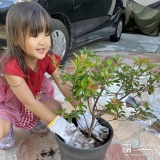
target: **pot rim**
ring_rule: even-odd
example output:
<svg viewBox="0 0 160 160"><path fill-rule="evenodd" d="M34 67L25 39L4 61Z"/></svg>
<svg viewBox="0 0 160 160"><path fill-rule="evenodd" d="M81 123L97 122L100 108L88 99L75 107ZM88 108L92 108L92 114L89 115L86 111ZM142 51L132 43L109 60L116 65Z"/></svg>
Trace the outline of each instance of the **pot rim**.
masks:
<svg viewBox="0 0 160 160"><path fill-rule="evenodd" d="M56 134L55 135L56 139L62 143L70 148L78 150L80 150L84 151L84 150L88 151L93 150L97 150L101 148L102 148L109 143L111 143L114 133L112 126L105 120L103 118L99 118L105 121L105 123L107 123L109 127L110 132L110 136L108 140L109 141L107 141L103 144L100 146L93 148L88 149L84 148L80 148L74 147L65 143L64 142L60 136Z"/></svg>

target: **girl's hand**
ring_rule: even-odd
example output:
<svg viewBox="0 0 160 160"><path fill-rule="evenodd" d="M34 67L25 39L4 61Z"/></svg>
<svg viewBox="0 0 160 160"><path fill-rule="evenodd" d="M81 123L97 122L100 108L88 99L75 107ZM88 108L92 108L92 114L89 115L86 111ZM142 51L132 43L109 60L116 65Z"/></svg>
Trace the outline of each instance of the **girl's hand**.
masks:
<svg viewBox="0 0 160 160"><path fill-rule="evenodd" d="M66 144L79 148L94 148L94 141L95 143L94 139L90 138L86 138L74 124L72 122L71 124L69 123L63 118L59 116L57 116L48 126L50 130L58 135L63 139Z"/></svg>
<svg viewBox="0 0 160 160"><path fill-rule="evenodd" d="M92 135L97 139L102 142L106 139L109 133L109 129L99 124L99 123L95 118L94 126L95 126L92 132ZM79 115L80 119L78 121L78 125L80 129L85 131L86 130L87 132L88 128L90 128L92 120L92 115L86 112L84 115Z"/></svg>

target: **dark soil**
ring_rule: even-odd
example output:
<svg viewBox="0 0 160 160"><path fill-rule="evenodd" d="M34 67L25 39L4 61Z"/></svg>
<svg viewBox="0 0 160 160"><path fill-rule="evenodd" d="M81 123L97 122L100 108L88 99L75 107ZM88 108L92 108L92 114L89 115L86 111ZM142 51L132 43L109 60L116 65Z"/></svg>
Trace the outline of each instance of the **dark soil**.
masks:
<svg viewBox="0 0 160 160"><path fill-rule="evenodd" d="M94 144L95 148L101 146L105 143L106 143L106 141L104 142L103 143L92 136L90 137L92 138L96 141L95 142ZM86 137L88 138L88 134L85 132L81 130L82 134Z"/></svg>
<svg viewBox="0 0 160 160"><path fill-rule="evenodd" d="M41 154L42 157L46 157L51 156L51 158L54 154L55 153L53 149L51 147L50 150L47 151L45 150L42 151Z"/></svg>

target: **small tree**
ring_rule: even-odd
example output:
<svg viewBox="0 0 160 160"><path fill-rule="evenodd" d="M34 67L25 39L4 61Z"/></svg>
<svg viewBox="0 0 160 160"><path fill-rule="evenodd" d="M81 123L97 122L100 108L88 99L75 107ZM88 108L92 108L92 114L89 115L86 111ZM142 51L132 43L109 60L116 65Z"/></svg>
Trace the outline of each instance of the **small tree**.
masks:
<svg viewBox="0 0 160 160"><path fill-rule="evenodd" d="M71 73L64 73L61 77L64 83L70 87L72 94L75 100L79 102L78 106L73 106L77 109L71 111L73 112L67 114L64 109L63 114L64 118L67 118L70 122L73 117L78 118L78 114L84 114L85 110L83 109L88 107L89 112L92 114L92 122L88 132L89 138L91 135L91 133L94 127L94 121L99 118L106 113L115 115L115 119L120 117L125 116L125 112L123 109L123 99L128 96L132 93L140 98L142 93L147 91L150 96L154 92L155 88L155 83L158 83L160 79L160 70L158 69L156 64L152 64L148 59L139 57L134 57L134 65L129 65L124 63L118 54L114 57L109 57L102 59L97 56L94 51L85 49L80 51L80 55L74 54L76 59L71 61L75 70ZM135 111L133 113L136 115L142 114L142 115L146 116L146 112L150 110L150 109L146 101L145 105L145 109L143 109L139 106L134 107ZM102 93L107 95L112 98L106 101L105 105L103 105L101 110L98 111L99 99L102 95ZM108 89L114 85L118 86L118 90L114 92ZM146 76L146 83L140 83L140 79L142 76ZM70 97L66 97L65 100L70 101ZM90 99L92 99L92 103L90 103ZM87 106L86 106L84 102L87 102Z"/></svg>

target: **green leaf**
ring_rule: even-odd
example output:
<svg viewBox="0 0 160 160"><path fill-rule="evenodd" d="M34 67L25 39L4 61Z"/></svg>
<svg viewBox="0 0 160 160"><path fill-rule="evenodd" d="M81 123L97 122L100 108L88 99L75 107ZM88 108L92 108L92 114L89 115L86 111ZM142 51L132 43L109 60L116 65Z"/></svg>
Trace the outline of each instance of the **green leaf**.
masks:
<svg viewBox="0 0 160 160"><path fill-rule="evenodd" d="M136 65L138 65L139 67L140 63L140 58L138 57L134 57L134 59L136 63Z"/></svg>
<svg viewBox="0 0 160 160"><path fill-rule="evenodd" d="M71 99L72 98L67 97L64 98L65 101L69 101L70 103Z"/></svg>
<svg viewBox="0 0 160 160"><path fill-rule="evenodd" d="M63 116L63 118L68 119L68 117L69 117L67 113L64 113Z"/></svg>
<svg viewBox="0 0 160 160"><path fill-rule="evenodd" d="M88 96L90 95L90 91L89 90L85 90L84 93L87 97Z"/></svg>
<svg viewBox="0 0 160 160"><path fill-rule="evenodd" d="M68 122L71 123L72 123L72 118L68 118Z"/></svg>
<svg viewBox="0 0 160 160"><path fill-rule="evenodd" d="M85 77L81 82L81 86L84 88L88 87L87 86L87 77Z"/></svg>
<svg viewBox="0 0 160 160"><path fill-rule="evenodd" d="M120 59L120 55L118 53L116 56L116 60L119 60Z"/></svg>
<svg viewBox="0 0 160 160"><path fill-rule="evenodd" d="M140 99L141 97L141 93L138 92L137 95Z"/></svg>
<svg viewBox="0 0 160 160"><path fill-rule="evenodd" d="M110 66L112 63L113 62L109 59L106 61L108 66Z"/></svg>
<svg viewBox="0 0 160 160"><path fill-rule="evenodd" d="M73 60L71 60L71 62L75 70L77 69L77 66Z"/></svg>
<svg viewBox="0 0 160 160"><path fill-rule="evenodd" d="M81 88L79 88L76 93L76 96L81 96L83 93L83 89Z"/></svg>
<svg viewBox="0 0 160 160"><path fill-rule="evenodd" d="M62 113L62 111L58 110L57 109L55 113L58 115L61 115Z"/></svg>
<svg viewBox="0 0 160 160"><path fill-rule="evenodd" d="M146 101L144 104L145 108L148 108L148 103Z"/></svg>

